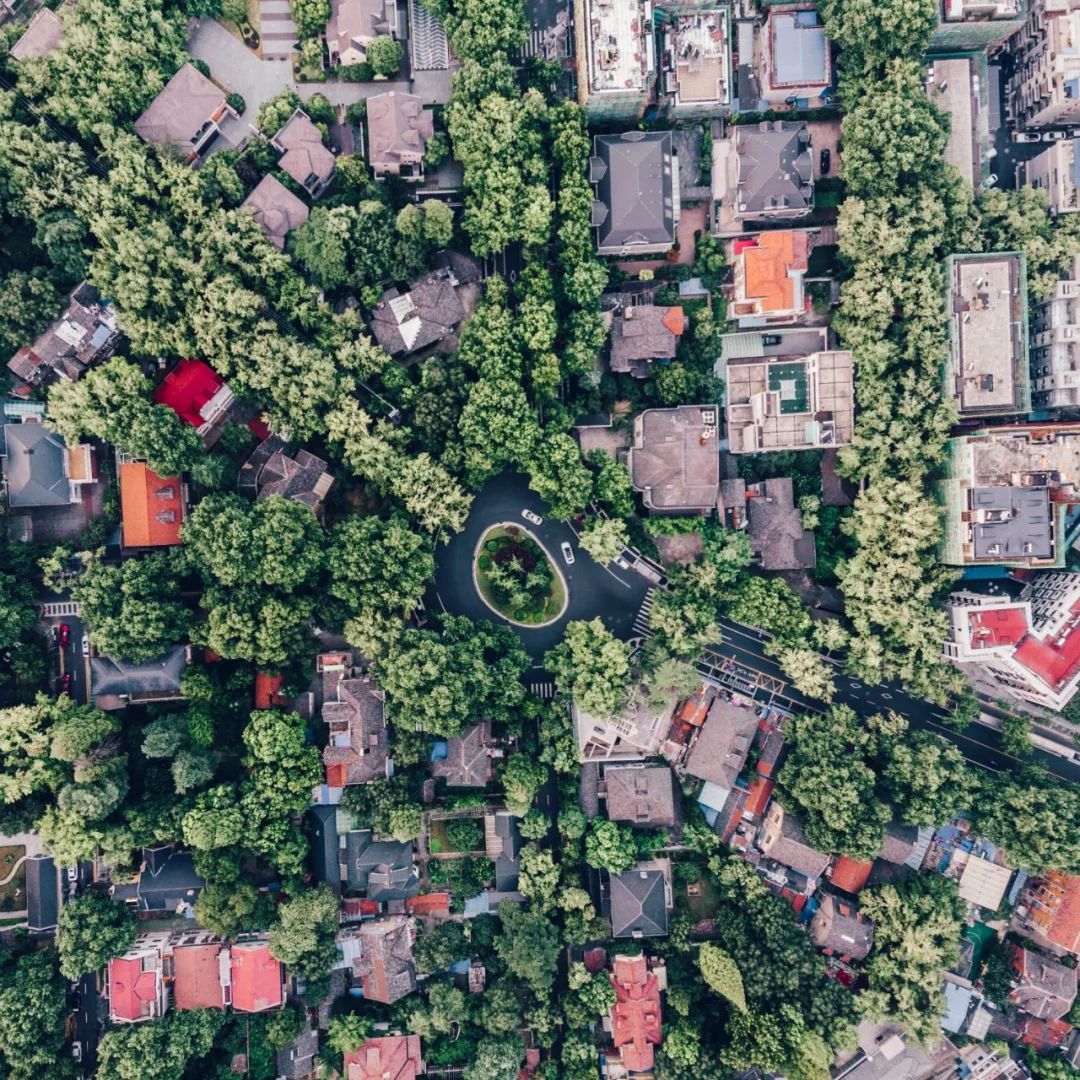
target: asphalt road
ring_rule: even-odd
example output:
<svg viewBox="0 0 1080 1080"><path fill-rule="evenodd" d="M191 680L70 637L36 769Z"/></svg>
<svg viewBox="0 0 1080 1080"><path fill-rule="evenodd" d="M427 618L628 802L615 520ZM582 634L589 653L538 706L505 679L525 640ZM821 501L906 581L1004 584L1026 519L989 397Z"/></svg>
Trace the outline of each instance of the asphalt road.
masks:
<svg viewBox="0 0 1080 1080"><path fill-rule="evenodd" d="M633 623L651 583L635 572L600 566L580 547L572 525L550 518L547 505L528 488L526 477L508 473L495 478L476 496L464 531L438 549L433 608L513 626L534 661L560 642L567 622L600 617L610 631L624 641L635 635ZM540 541L565 578L569 596L568 608L559 620L543 628L514 626L485 604L474 585L472 574L474 553L482 535L492 526L504 522L521 524ZM573 566L566 565L560 550L562 542L570 543L575 559ZM540 527L522 519L522 509L529 509L544 518Z"/></svg>
<svg viewBox="0 0 1080 1080"><path fill-rule="evenodd" d="M48 620L51 626L58 628L62 623L70 627L70 638L68 646L62 650L54 644L53 655L55 659L57 677L67 672L72 675L71 695L80 704L87 703L89 695L89 662L82 654L82 638L86 630L85 624L78 615L66 615ZM54 684L54 692L58 692L58 677Z"/></svg>

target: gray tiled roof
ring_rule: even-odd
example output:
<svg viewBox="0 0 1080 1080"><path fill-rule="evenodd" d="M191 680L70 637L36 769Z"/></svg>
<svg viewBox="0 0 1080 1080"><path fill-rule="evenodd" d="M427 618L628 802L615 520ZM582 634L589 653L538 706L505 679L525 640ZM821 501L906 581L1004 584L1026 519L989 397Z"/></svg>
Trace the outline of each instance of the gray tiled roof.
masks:
<svg viewBox="0 0 1080 1080"><path fill-rule="evenodd" d="M681 309L647 304L629 306L616 314L612 321L610 365L613 372L633 374L637 378L646 378L652 361L673 358L676 354L684 322ZM679 333L672 330L673 325L680 327Z"/></svg>
<svg viewBox="0 0 1080 1080"><path fill-rule="evenodd" d="M363 891L369 899L380 901L406 900L419 893L419 875L413 860L413 849L410 843L394 841L374 841L370 830L360 830L346 834L346 871L349 890Z"/></svg>
<svg viewBox="0 0 1080 1080"><path fill-rule="evenodd" d="M39 423L4 424L4 474L7 479L9 504L13 507L32 507L65 506L71 503L72 492L67 469L67 448L62 438Z"/></svg>
<svg viewBox="0 0 1080 1080"><path fill-rule="evenodd" d="M29 930L38 932L55 928L58 922L59 904L58 873L52 856L39 854L28 858L24 864L26 891L27 925Z"/></svg>
<svg viewBox="0 0 1080 1080"><path fill-rule="evenodd" d="M813 199L812 164L809 129L805 122L776 121L772 123L764 122L757 126L740 125L735 128L735 148L738 160L738 174L737 211L741 217L767 215L771 211L810 210Z"/></svg>
<svg viewBox="0 0 1080 1080"><path fill-rule="evenodd" d="M604 775L607 792L606 808L609 820L645 826L673 826L678 822L673 772L667 765L641 768L637 767L606 768Z"/></svg>
<svg viewBox="0 0 1080 1080"><path fill-rule="evenodd" d="M140 910L145 912L176 911L182 903L192 907L206 882L196 871L192 854L187 851L178 851L169 846L144 849L144 864L138 880L136 893Z"/></svg>
<svg viewBox="0 0 1080 1080"><path fill-rule="evenodd" d="M286 1080L295 1080L295 1078L305 1077L314 1070L314 1060L319 1048L318 1031L308 1029L277 1051L276 1066L279 1078Z"/></svg>
<svg viewBox="0 0 1080 1080"><path fill-rule="evenodd" d="M447 758L432 762L432 772L434 776L444 778L449 787L483 787L488 781L490 770L490 758L488 752L488 743L490 739L490 726L486 721L473 725L460 735L447 738Z"/></svg>
<svg viewBox="0 0 1080 1080"><path fill-rule="evenodd" d="M337 766L344 769L344 785L368 783L387 774L388 738L383 694L366 679L343 679L336 686L337 700L325 701L321 715L330 732L330 740L323 753L324 764L328 767Z"/></svg>
<svg viewBox="0 0 1080 1080"><path fill-rule="evenodd" d="M767 479L762 486L763 495L748 500L747 511L749 520L748 535L752 551L759 556L762 568L768 570L788 570L814 567L816 563L816 546L813 532L803 528L801 513L795 504L793 482L790 477Z"/></svg>
<svg viewBox="0 0 1080 1080"><path fill-rule="evenodd" d="M676 408L648 409L634 420L634 441L628 457L634 487L643 492L646 504L651 509L669 512L713 509L716 505L720 480L720 457L717 436L718 409L712 406L683 405ZM705 424L706 417L711 417L712 424Z"/></svg>
<svg viewBox="0 0 1080 1080"><path fill-rule="evenodd" d="M336 824L337 807L331 805L317 805L309 808L307 812L307 827L313 874L316 879L328 885L336 894L340 894L342 886L340 864L340 840Z"/></svg>
<svg viewBox="0 0 1080 1080"><path fill-rule="evenodd" d="M240 205L251 211L255 220L278 248L283 250L287 234L307 220L309 213L307 205L297 196L272 175L266 175Z"/></svg>
<svg viewBox="0 0 1080 1080"><path fill-rule="evenodd" d="M651 937L666 935L668 928L668 913L665 892L665 880L663 872L658 869L635 868L610 878L610 900L612 931L614 937L621 938L639 936Z"/></svg>
<svg viewBox="0 0 1080 1080"><path fill-rule="evenodd" d="M326 461L305 450L291 451L288 443L279 436L271 434L256 447L240 470L237 489L242 493L262 499L277 495L299 501L315 510L320 505L333 483Z"/></svg>
<svg viewBox="0 0 1080 1080"><path fill-rule="evenodd" d="M667 246L673 242L675 233L673 196L672 141L670 132L644 132L636 130L614 135L599 135L594 138L594 149L590 164L590 180L595 184L597 197L593 210L593 224L598 228L598 247L602 255L607 250L620 251L624 248Z"/></svg>
<svg viewBox="0 0 1080 1080"><path fill-rule="evenodd" d="M465 310L457 291L458 280L451 269L432 272L414 282L404 294L394 287L384 292L372 313L372 331L382 348L391 355L407 355L447 338L465 317Z"/></svg>
<svg viewBox="0 0 1080 1080"><path fill-rule="evenodd" d="M175 693L180 691L181 677L187 663L185 646L177 645L158 657L142 663L134 663L106 656L95 656L90 659L91 673L91 691L93 696Z"/></svg>
<svg viewBox="0 0 1080 1080"><path fill-rule="evenodd" d="M278 166L308 191L313 191L328 181L333 173L336 163L333 153L326 147L320 130L303 110L298 108L271 140L272 144L284 152Z"/></svg>
<svg viewBox="0 0 1080 1080"><path fill-rule="evenodd" d="M686 763L686 770L690 775L730 790L744 765L752 745L757 725L757 719L752 709L742 708L718 695L713 701Z"/></svg>

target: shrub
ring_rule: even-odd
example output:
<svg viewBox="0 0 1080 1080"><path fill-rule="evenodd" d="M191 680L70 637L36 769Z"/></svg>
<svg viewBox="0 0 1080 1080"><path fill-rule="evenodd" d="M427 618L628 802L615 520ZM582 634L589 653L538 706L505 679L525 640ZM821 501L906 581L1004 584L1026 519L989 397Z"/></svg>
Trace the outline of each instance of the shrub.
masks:
<svg viewBox="0 0 1080 1080"><path fill-rule="evenodd" d="M447 822L446 827L447 839L456 850L469 852L479 850L483 845L483 831L477 820L470 818L459 818Z"/></svg>
<svg viewBox="0 0 1080 1080"><path fill-rule="evenodd" d="M478 561L480 569L486 571L492 566L492 561L490 557L486 555L481 555Z"/></svg>
<svg viewBox="0 0 1080 1080"><path fill-rule="evenodd" d="M211 78L211 70L206 62L198 58L193 57L190 61L195 68L207 78Z"/></svg>
<svg viewBox="0 0 1080 1080"><path fill-rule="evenodd" d="M375 75L391 76L397 73L404 55L404 50L401 43L388 36L382 36L374 39L367 47L367 61Z"/></svg>
<svg viewBox="0 0 1080 1080"><path fill-rule="evenodd" d="M228 94L226 99L228 106L241 116L246 110L246 102L242 95L235 92Z"/></svg>
<svg viewBox="0 0 1080 1080"><path fill-rule="evenodd" d="M366 99L362 99L349 105L346 110L346 118L347 122L353 125L360 125L366 118Z"/></svg>
<svg viewBox="0 0 1080 1080"><path fill-rule="evenodd" d="M373 80L375 73L371 65L365 61L357 64L340 66L337 73L341 80L354 82L369 82ZM357 104L367 104L362 102Z"/></svg>

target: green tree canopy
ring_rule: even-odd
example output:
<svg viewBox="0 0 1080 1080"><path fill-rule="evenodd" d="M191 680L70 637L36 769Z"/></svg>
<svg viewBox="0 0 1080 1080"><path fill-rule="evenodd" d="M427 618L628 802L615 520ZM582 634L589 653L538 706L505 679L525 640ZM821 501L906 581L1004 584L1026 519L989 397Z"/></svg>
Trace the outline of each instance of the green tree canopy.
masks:
<svg viewBox="0 0 1080 1080"><path fill-rule="evenodd" d="M98 972L113 958L124 954L133 943L137 932L137 924L133 915L124 905L93 893L84 893L63 905L60 913L57 935L61 975L70 980L76 980L85 974Z"/></svg>
<svg viewBox="0 0 1080 1080"><path fill-rule="evenodd" d="M601 718L608 718L619 712L625 704L629 688L629 647L617 639L598 618L588 621L574 621L567 624L562 642L546 654L544 664L553 674L559 692L574 699L581 710Z"/></svg>

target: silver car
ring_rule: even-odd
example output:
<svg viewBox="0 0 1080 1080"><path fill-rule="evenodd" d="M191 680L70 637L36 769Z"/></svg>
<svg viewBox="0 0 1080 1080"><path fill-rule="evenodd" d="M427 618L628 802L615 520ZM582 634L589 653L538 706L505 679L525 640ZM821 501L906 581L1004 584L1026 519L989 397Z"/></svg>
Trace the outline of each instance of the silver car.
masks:
<svg viewBox="0 0 1080 1080"><path fill-rule="evenodd" d="M575 556L570 543L565 541L561 543L561 550L565 563L569 566L574 564L575 560Z"/></svg>
<svg viewBox="0 0 1080 1080"><path fill-rule="evenodd" d="M522 517L531 523L538 526L543 523L543 518L532 511L528 509L522 509Z"/></svg>

